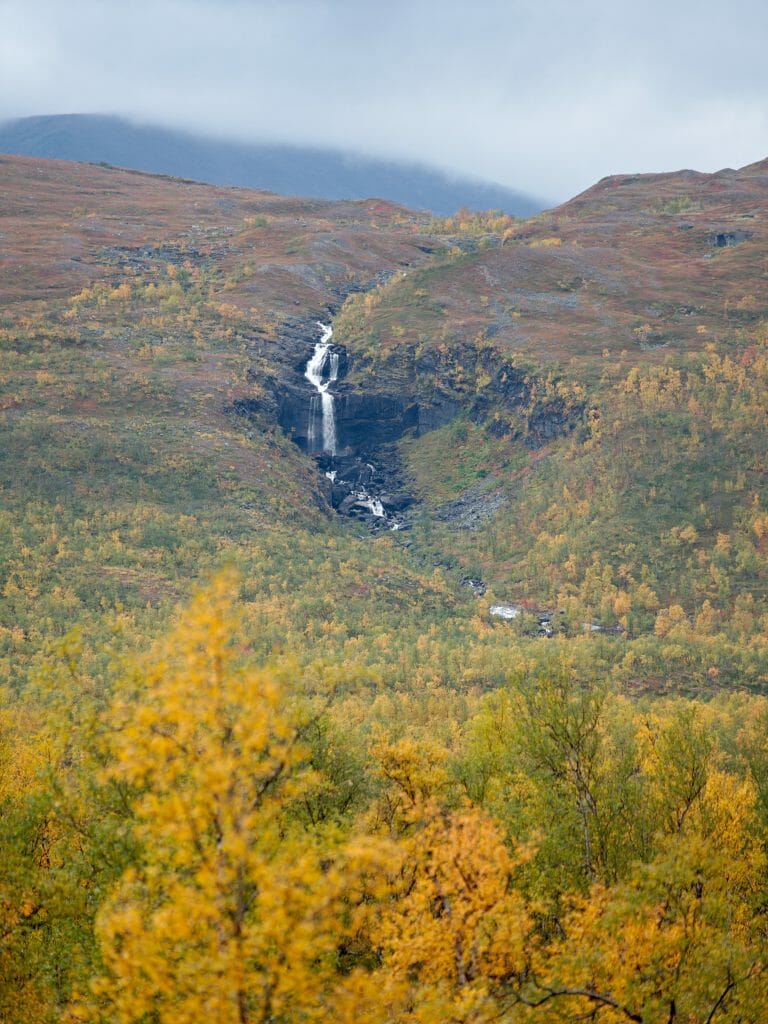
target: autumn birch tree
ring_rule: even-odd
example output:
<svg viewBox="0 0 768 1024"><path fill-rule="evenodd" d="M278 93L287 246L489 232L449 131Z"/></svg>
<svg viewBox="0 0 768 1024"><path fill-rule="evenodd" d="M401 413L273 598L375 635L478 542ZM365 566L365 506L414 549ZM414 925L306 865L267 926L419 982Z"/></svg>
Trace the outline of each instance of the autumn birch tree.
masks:
<svg viewBox="0 0 768 1024"><path fill-rule="evenodd" d="M127 872L98 917L97 930L106 971L94 986L95 1000L84 999L75 1014L121 1024L152 1018L164 1024L237 1024L322 1017L322 999L342 930L341 900L352 884L330 839L323 847L287 811L307 780L303 734L307 721L290 697L290 669L248 669L235 645L240 632L232 605L232 583L223 577L194 601L188 613L137 675L139 693L118 702L113 712L115 729L113 774L135 788L135 832L142 853L138 865Z"/></svg>

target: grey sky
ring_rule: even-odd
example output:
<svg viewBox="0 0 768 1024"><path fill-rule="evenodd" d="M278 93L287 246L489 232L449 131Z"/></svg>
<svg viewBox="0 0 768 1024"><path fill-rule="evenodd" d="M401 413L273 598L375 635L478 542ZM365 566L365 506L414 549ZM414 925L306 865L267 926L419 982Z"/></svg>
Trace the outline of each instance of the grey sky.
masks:
<svg viewBox="0 0 768 1024"><path fill-rule="evenodd" d="M744 164L768 156L768 2L762 0L437 0L25 0L0 0L0 119L46 113L104 112L231 137L329 145L439 164L559 201L609 173L694 167L703 171Z"/></svg>

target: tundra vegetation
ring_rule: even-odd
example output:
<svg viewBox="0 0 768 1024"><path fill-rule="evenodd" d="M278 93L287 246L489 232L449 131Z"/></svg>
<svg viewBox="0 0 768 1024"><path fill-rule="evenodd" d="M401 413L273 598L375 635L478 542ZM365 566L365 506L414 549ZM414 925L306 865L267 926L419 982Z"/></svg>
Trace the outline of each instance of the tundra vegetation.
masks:
<svg viewBox="0 0 768 1024"><path fill-rule="evenodd" d="M675 266L663 278L667 313L643 310L624 276L621 314L605 277L605 315L588 338L571 296L598 288L594 237L619 219L646 246L702 244L724 221L709 208L710 179L613 183L531 222L464 213L441 223L383 204L328 204L195 186L113 170L7 160L0 357L0 1020L9 1024L194 1024L207 1017L223 1024L573 1022L667 1024L763 1023L768 1002L768 605L766 601L768 325L756 298L764 257L759 234L700 263L725 297L680 318ZM262 398L294 308L333 311L356 378L379 381L408 363L419 394L440 389L457 404L451 422L397 444L417 504L409 532L372 535L327 508L314 466L262 410L248 419L234 411L243 396ZM504 278L533 266L549 277L564 335L556 342L525 284ZM443 510L475 493L499 499L472 528L460 528ZM501 364L524 379L524 401L505 406ZM520 604L515 620L495 621L489 606L505 599ZM554 408L563 428L544 438L537 425ZM541 345L511 345L524 322ZM466 577L485 581L483 596L460 584ZM542 611L551 615L552 636L539 636ZM656 341L679 327L676 345Z"/></svg>

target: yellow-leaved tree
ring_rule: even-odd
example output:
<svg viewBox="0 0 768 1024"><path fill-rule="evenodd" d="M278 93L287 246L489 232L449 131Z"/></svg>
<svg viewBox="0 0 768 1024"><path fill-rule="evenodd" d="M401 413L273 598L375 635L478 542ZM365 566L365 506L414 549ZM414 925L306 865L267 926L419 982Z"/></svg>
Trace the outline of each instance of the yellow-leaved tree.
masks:
<svg viewBox="0 0 768 1024"><path fill-rule="evenodd" d="M291 811L311 777L302 738L309 719L291 695L291 667L253 669L237 643L242 634L234 608L234 582L225 575L197 597L182 620L137 673L135 691L114 706L113 775L135 788L134 829L141 850L138 864L127 871L96 920L105 972L73 1008L73 1019L107 1020L112 1024L150 1020L166 1024L250 1024L267 1021L328 1019L326 999L334 980L337 951L348 927L343 909L354 896L355 870L365 871L366 849L343 848L327 834L321 844Z"/></svg>
<svg viewBox="0 0 768 1024"><path fill-rule="evenodd" d="M526 973L534 919L521 893L513 887L514 871L526 857L525 851L510 852L495 824L481 811L468 807L447 816L437 813L411 838L406 863L411 869L402 896L384 911L379 932L385 974L406 988L399 1006L381 1019L436 1024L443 1021L477 1023L498 1019L502 1004L498 998L499 989L517 991Z"/></svg>
<svg viewBox="0 0 768 1024"><path fill-rule="evenodd" d="M762 841L754 832L754 796L749 785L715 772L707 780L703 797L681 831L665 838L652 862L637 865L627 880L610 888L594 886L587 897L576 899L563 923L561 938L542 952L527 1000L542 1022L585 1019L608 1022L632 1021L638 1024L675 1024L679 1022L762 1024L768 999L763 884L766 864ZM563 1005L571 1016L560 1017Z"/></svg>
<svg viewBox="0 0 768 1024"><path fill-rule="evenodd" d="M45 752L36 734L40 725L24 706L4 689L0 691L0 1020L9 1024L36 1024L47 1019L47 1004L52 1001L50 980L44 969L50 933L51 905L48 864L51 845L51 827L45 813L34 813L41 788L38 780L44 766Z"/></svg>

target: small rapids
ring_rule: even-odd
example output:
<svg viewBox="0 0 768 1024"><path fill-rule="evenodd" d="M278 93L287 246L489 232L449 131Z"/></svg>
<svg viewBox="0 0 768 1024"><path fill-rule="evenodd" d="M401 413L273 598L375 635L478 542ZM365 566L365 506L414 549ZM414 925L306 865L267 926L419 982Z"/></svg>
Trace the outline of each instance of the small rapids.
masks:
<svg viewBox="0 0 768 1024"><path fill-rule="evenodd" d="M326 493L336 511L341 515L362 521L374 532L409 529L409 524L403 512L413 502L409 495L394 490L392 477L378 470L375 465L357 456L347 454L343 450L334 457L327 453L317 456L318 463L328 482Z"/></svg>

